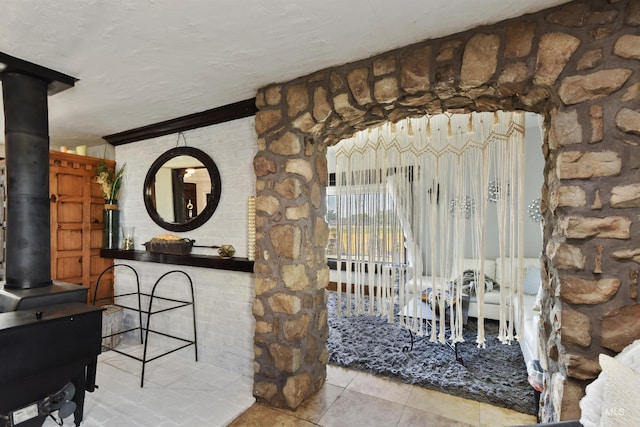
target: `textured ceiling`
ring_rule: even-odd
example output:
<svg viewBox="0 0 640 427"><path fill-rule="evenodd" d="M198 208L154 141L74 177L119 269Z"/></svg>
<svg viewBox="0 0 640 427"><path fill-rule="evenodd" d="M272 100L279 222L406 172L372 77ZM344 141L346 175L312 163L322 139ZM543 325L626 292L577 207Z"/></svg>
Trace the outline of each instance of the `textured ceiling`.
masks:
<svg viewBox="0 0 640 427"><path fill-rule="evenodd" d="M77 86L49 98L51 146L103 143L102 136L202 111L254 97L257 89L270 83L287 81L327 67L347 63L416 42L451 34L481 25L493 23L568 2L564 0L402 0L313 0L117 0L107 1L85 0L2 0L0 20L0 51L78 78ZM0 123L2 139L5 131Z"/></svg>

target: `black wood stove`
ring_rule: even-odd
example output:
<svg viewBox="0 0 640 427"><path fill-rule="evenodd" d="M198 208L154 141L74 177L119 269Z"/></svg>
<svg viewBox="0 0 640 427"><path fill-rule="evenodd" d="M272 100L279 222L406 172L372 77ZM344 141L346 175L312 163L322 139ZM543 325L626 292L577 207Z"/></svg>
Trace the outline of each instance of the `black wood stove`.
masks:
<svg viewBox="0 0 640 427"><path fill-rule="evenodd" d="M87 289L77 285L52 281L50 270L49 144L47 95L73 86L75 78L23 61L0 52L0 64L4 103L7 189L6 274L4 286L0 287L0 427L11 426L27 427L41 426L47 417L57 415L58 419L74 414L75 424L79 426L82 421L85 391L94 391L97 357L101 350L102 309L87 304Z"/></svg>

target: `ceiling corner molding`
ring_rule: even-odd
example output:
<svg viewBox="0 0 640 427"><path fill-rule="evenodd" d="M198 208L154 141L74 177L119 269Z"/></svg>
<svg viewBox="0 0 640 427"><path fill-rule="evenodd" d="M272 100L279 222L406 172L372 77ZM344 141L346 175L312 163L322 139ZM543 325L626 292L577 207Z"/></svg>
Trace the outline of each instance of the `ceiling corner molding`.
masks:
<svg viewBox="0 0 640 427"><path fill-rule="evenodd" d="M255 103L255 98L245 100L204 111L133 129L101 137L111 145L116 146L175 133L189 130L206 126L218 124L255 115L257 111Z"/></svg>

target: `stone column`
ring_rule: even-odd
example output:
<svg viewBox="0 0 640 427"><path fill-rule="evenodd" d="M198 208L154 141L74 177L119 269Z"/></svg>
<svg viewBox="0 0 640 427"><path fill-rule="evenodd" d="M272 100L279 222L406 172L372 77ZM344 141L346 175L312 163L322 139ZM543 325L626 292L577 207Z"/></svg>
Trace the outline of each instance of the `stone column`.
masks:
<svg viewBox="0 0 640 427"><path fill-rule="evenodd" d="M325 254L328 237L328 227L325 221L326 151L324 144L291 131L268 133L259 139L260 150L253 161L257 178L256 219L258 253L254 268L256 297L253 306L253 313L256 320L254 397L273 406L294 409L306 398L318 391L325 382L328 354L326 343L328 335L326 300L326 287L329 277ZM281 116L280 110L267 110L258 114L256 125L259 134L264 130L273 128Z"/></svg>

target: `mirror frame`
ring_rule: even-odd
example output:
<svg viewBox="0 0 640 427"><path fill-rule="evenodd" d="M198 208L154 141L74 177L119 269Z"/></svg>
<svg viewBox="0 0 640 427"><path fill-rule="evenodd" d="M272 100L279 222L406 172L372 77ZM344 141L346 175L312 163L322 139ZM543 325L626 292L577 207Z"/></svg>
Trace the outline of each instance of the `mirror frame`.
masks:
<svg viewBox="0 0 640 427"><path fill-rule="evenodd" d="M147 173L144 183L143 194L145 206L148 214L154 222L164 229L177 232L185 232L198 228L211 218L219 203L221 192L221 182L219 170L211 157L199 149L192 147L183 146L171 149L159 156L153 163ZM165 163L173 158L179 156L190 156L195 158L201 162L207 170L211 179L211 189L206 206L202 212L194 218L184 223L167 222L158 214L154 206L154 200L152 200L154 180L156 174Z"/></svg>

